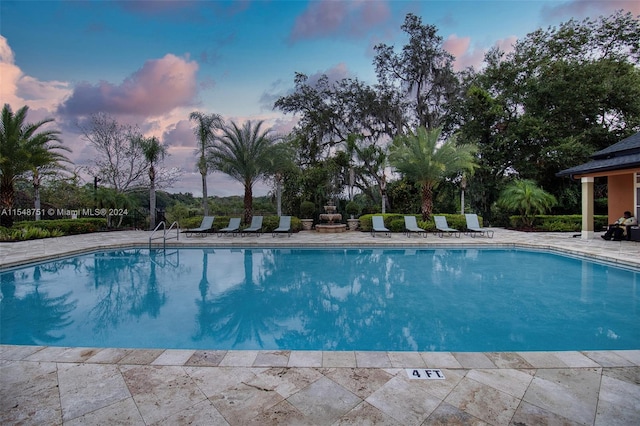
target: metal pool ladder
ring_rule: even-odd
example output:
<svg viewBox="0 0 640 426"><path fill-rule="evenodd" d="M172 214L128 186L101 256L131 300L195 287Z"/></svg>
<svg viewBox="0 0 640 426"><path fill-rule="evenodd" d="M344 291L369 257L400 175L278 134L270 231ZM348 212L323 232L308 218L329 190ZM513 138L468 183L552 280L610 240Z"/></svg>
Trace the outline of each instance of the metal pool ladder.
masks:
<svg viewBox="0 0 640 426"><path fill-rule="evenodd" d="M163 238L163 249L166 249L166 243L167 239L176 238L174 239L179 240L179 225L177 221L175 221L171 224L169 228L166 228L166 224L164 221L160 221L153 231L149 239L149 248L151 248L152 240ZM167 236L172 229L174 229L174 225L175 227L176 233L175 237L169 237ZM154 237L154 236L160 229L162 227L162 235Z"/></svg>

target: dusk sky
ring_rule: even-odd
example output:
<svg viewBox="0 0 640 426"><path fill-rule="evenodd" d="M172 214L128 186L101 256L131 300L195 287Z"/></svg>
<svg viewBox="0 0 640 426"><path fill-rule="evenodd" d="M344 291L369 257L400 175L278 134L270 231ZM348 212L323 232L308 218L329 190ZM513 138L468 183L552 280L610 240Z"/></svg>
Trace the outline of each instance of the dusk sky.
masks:
<svg viewBox="0 0 640 426"><path fill-rule="evenodd" d="M494 45L508 51L515 41L538 28L547 28L575 18L607 16L621 9L640 16L640 1L607 0L537 1L508 0L438 1L354 0L285 1L281 0L187 1L1 1L0 6L0 102L10 104L14 111L27 104L30 108L28 122L54 117L56 128L62 131L62 141L74 151L68 155L77 166L90 165L95 152L82 138L77 124L94 112L107 112L123 123L137 124L147 136L155 136L170 147L165 167L181 167L183 175L170 192L189 192L201 197L200 175L196 170L194 123L187 120L191 111L221 114L226 121L265 120L265 124L281 135L290 132L296 118L271 109L276 98L291 92L296 71L315 77L324 73L335 79L352 76L374 84L373 47L379 43L394 45L398 52L407 40L400 28L408 11L420 16L424 24L434 24L445 41L445 48L456 57L456 69L472 66L480 70L484 53ZM242 195L242 185L215 172L208 177L209 195ZM256 185L254 195L264 195L271 189L269 183Z"/></svg>

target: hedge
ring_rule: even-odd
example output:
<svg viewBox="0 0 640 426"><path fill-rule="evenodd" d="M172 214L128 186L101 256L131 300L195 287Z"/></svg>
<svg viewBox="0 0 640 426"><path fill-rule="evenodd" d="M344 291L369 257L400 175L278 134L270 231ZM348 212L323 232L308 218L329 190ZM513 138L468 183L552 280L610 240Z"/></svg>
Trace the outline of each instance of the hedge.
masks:
<svg viewBox="0 0 640 426"><path fill-rule="evenodd" d="M582 215L535 215L533 222L533 229L537 231L554 232L580 232L582 228ZM608 217L605 215L594 215L594 229L599 230L607 227L608 221ZM521 216L510 216L510 226L517 229L523 227Z"/></svg>
<svg viewBox="0 0 640 426"><path fill-rule="evenodd" d="M581 231L582 223L582 215L536 215L533 224L533 229L537 231L552 232L577 232ZM404 214L389 213L387 214L368 214L360 217L360 229L364 232L370 232L372 225L372 216L377 215L381 215L387 228L392 232L404 232ZM435 231L435 225L433 219L434 215L445 216L450 227L463 231L466 229L466 220L464 215L456 214L447 214L435 213L430 221L421 221L421 215L414 215L417 219L418 226L430 232ZM596 215L594 218L594 229L598 230L606 228L608 221L607 215ZM512 228L519 229L525 228L524 227L520 216L510 216L510 222ZM482 217L478 216L481 227L483 223Z"/></svg>
<svg viewBox="0 0 640 426"><path fill-rule="evenodd" d="M181 220L180 225L181 230L191 229L199 227L204 216L195 216ZM267 233L272 231L278 227L279 223L279 216L265 216L263 219L263 232ZM231 216L215 216L213 227L214 231L228 226ZM302 225L300 219L296 217L291 217L291 224L292 232L297 232L302 229ZM241 229L248 227L250 224L241 225Z"/></svg>
<svg viewBox="0 0 640 426"><path fill-rule="evenodd" d="M370 232L372 227L372 216L383 216L385 226L392 232L404 232L404 216L411 216L404 214L388 213L386 214L368 214L360 216L360 229L364 232ZM412 215L416 217L418 226L430 232L436 231L435 223L433 219L433 215L443 216L447 219L447 223L451 227L462 231L466 229L466 220L464 215L456 214L443 214L437 213L432 215L431 219L427 221L422 221L422 215ZM482 219L479 215L479 220L482 227Z"/></svg>

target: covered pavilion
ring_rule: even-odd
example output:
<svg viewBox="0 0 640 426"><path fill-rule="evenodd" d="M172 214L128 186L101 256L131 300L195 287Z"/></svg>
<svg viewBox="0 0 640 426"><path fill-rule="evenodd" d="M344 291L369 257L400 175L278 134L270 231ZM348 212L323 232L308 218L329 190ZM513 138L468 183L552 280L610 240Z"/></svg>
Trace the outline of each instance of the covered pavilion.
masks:
<svg viewBox="0 0 640 426"><path fill-rule="evenodd" d="M589 239L594 238L594 178L599 177L607 177L608 203L608 215L610 219L620 217L624 211L631 211L636 217L640 217L640 133L637 133L593 154L589 162L559 172L556 176L569 176L574 179L580 179L582 184L582 230L581 235L582 239Z"/></svg>

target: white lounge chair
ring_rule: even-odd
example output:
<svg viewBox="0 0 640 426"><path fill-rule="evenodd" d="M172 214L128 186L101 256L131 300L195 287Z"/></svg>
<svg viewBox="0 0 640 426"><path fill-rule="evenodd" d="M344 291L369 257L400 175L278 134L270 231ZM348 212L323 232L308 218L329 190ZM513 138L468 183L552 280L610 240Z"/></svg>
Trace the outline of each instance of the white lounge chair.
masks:
<svg viewBox="0 0 640 426"><path fill-rule="evenodd" d="M435 225L437 230L436 233L441 239L445 233L449 235L454 234L458 239L462 233L460 231L454 228L449 227L445 216L434 216Z"/></svg>
<svg viewBox="0 0 640 426"><path fill-rule="evenodd" d="M385 227L384 222L383 216L373 216L372 219L372 223L371 234L374 238L376 234L376 233L381 232L385 234L385 236L391 237L391 235L390 230Z"/></svg>
<svg viewBox="0 0 640 426"><path fill-rule="evenodd" d="M188 238L195 235L206 237L213 229L214 216L204 216L200 225L198 228L187 229L182 231Z"/></svg>
<svg viewBox="0 0 640 426"><path fill-rule="evenodd" d="M465 232L475 238L475 235L486 236L493 239L494 231L480 226L477 214L465 214L467 232Z"/></svg>
<svg viewBox="0 0 640 426"><path fill-rule="evenodd" d="M279 233L287 233L290 238L291 234L291 216L281 216L278 228L274 229L272 232L272 236L274 237Z"/></svg>
<svg viewBox="0 0 640 426"><path fill-rule="evenodd" d="M405 228L405 233L409 238L411 233L415 233L420 234L425 238L427 237L427 233L425 229L418 227L416 217L414 216L404 216Z"/></svg>
<svg viewBox="0 0 640 426"><path fill-rule="evenodd" d="M219 229L218 232L218 237L219 237L225 234L234 234L238 232L240 227L241 218L231 218L227 227Z"/></svg>
<svg viewBox="0 0 640 426"><path fill-rule="evenodd" d="M255 234L258 236L260 236L262 232L263 222L263 216L253 216L252 219L250 226L242 231L241 235L244 236L251 233Z"/></svg>

